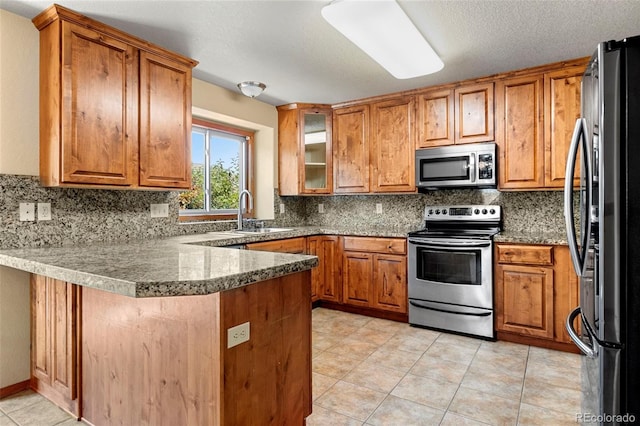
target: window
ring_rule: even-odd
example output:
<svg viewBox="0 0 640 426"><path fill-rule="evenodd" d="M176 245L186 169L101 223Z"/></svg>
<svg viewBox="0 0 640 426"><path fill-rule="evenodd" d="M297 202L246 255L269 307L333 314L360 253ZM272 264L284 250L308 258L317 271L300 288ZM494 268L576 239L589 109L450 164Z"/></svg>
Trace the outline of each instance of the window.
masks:
<svg viewBox="0 0 640 426"><path fill-rule="evenodd" d="M253 132L217 124L194 118L192 128L192 186L190 190L180 194L180 214L185 220L202 219L224 219L237 217L238 209L238 199L240 191L252 188L251 159L252 150ZM244 198L243 207L247 215L251 214Z"/></svg>

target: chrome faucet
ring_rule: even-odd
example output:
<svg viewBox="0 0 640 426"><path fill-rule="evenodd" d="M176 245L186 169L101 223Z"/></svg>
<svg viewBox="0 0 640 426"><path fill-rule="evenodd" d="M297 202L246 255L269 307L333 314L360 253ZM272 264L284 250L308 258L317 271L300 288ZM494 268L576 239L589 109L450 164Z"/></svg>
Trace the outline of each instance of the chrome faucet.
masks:
<svg viewBox="0 0 640 426"><path fill-rule="evenodd" d="M238 209L237 226L237 230L242 230L243 228L242 205L243 195L247 194L249 202L248 205L249 209L253 209L253 200L252 195L249 190L245 189L240 192L238 200Z"/></svg>

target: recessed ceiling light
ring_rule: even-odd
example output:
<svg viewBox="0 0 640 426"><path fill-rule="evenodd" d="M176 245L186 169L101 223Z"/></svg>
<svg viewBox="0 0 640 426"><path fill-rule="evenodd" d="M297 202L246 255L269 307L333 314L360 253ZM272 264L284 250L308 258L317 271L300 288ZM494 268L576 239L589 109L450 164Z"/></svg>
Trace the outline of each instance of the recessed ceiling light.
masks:
<svg viewBox="0 0 640 426"><path fill-rule="evenodd" d="M351 0L337 0L322 8L321 12L324 19L377 62L396 78L403 79L416 77L434 73L442 69L444 65L442 61L408 17L395 0L379 0L373 1Z"/></svg>

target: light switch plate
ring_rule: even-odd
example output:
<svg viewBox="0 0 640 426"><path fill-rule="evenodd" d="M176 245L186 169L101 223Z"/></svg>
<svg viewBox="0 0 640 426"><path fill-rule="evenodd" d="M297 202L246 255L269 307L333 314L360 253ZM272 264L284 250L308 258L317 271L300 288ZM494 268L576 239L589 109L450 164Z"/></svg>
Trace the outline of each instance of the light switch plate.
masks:
<svg viewBox="0 0 640 426"><path fill-rule="evenodd" d="M282 202L279 206L280 210L280 214L284 214L285 212L285 206Z"/></svg>
<svg viewBox="0 0 640 426"><path fill-rule="evenodd" d="M49 203L44 203L39 202L38 204L37 202L37 215L38 221L47 221L52 219L51 204Z"/></svg>
<svg viewBox="0 0 640 426"><path fill-rule="evenodd" d="M245 323L232 327L227 330L227 348L230 348L250 340L250 322L245 322Z"/></svg>
<svg viewBox="0 0 640 426"><path fill-rule="evenodd" d="M376 203L376 213L378 214L382 214L382 204L380 203Z"/></svg>
<svg viewBox="0 0 640 426"><path fill-rule="evenodd" d="M19 204L19 221L35 221L35 203L31 202L25 202Z"/></svg>
<svg viewBox="0 0 640 426"><path fill-rule="evenodd" d="M159 218L168 217L168 205L167 203L163 203L161 204L150 204L150 209L151 217L154 218Z"/></svg>
<svg viewBox="0 0 640 426"><path fill-rule="evenodd" d="M318 213L323 214L324 212L324 207L323 203L319 203L318 206Z"/></svg>

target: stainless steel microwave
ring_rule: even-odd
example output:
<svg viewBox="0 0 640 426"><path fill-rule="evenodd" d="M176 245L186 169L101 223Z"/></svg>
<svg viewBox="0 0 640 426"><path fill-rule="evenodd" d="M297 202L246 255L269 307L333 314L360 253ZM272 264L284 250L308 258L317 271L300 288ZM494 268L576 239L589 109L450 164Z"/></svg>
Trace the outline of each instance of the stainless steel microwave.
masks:
<svg viewBox="0 0 640 426"><path fill-rule="evenodd" d="M430 190L444 188L496 188L496 143L475 143L420 149L416 150L415 164L416 168L416 185L419 190Z"/></svg>

